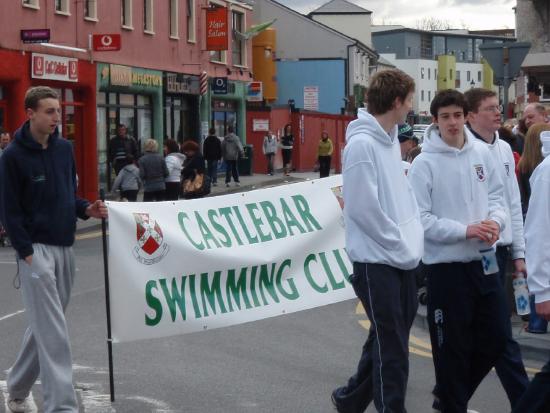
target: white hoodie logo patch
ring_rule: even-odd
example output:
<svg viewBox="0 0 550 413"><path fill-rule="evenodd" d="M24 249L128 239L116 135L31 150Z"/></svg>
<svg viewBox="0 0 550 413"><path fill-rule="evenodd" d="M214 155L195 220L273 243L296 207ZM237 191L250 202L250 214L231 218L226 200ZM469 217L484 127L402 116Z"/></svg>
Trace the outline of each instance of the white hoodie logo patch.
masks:
<svg viewBox="0 0 550 413"><path fill-rule="evenodd" d="M474 165L474 167L478 180L478 181L483 182L485 181L485 175L483 165Z"/></svg>

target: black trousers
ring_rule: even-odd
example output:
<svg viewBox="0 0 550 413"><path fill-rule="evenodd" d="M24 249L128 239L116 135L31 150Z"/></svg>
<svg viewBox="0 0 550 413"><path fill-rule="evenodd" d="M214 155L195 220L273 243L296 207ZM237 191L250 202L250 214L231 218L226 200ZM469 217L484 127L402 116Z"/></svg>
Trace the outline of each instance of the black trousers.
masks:
<svg viewBox="0 0 550 413"><path fill-rule="evenodd" d="M227 185L231 180L231 175L232 175L234 182L238 183L239 181L239 175L237 165L237 160L226 160L226 177L225 181Z"/></svg>
<svg viewBox="0 0 550 413"><path fill-rule="evenodd" d="M165 196L165 200L178 200L181 187L181 184L178 182L166 182L165 185L166 185Z"/></svg>
<svg viewBox="0 0 550 413"><path fill-rule="evenodd" d="M483 379L502 355L506 345L507 328L509 321L503 288L497 275L484 275L480 260L467 263L447 263L426 265L428 295L427 312L437 385L442 413L466 413L469 399Z"/></svg>
<svg viewBox="0 0 550 413"><path fill-rule="evenodd" d="M538 374L537 373L529 385L526 391L516 405L512 413L546 413L550 412L550 359Z"/></svg>
<svg viewBox="0 0 550 413"><path fill-rule="evenodd" d="M319 168L320 178L327 177L329 176L330 172L331 160L331 156L319 156L318 158L319 164Z"/></svg>
<svg viewBox="0 0 550 413"><path fill-rule="evenodd" d="M163 201L165 200L165 190L160 190L162 191L150 191L144 192L143 196L143 200L144 202Z"/></svg>
<svg viewBox="0 0 550 413"><path fill-rule="evenodd" d="M373 399L376 408L379 412L392 413L405 413L405 397L409 370L408 353L408 342L410 329L414 320L418 306L415 281L413 272L401 270L387 265L375 264L353 263L354 272L350 279L356 294L363 304L371 324L367 340L364 345L356 374L349 379L347 386L336 389L333 394L334 399L343 412L363 413Z"/></svg>
<svg viewBox="0 0 550 413"><path fill-rule="evenodd" d="M137 200L138 190L125 190L121 191L121 198L125 198L130 202L136 202Z"/></svg>

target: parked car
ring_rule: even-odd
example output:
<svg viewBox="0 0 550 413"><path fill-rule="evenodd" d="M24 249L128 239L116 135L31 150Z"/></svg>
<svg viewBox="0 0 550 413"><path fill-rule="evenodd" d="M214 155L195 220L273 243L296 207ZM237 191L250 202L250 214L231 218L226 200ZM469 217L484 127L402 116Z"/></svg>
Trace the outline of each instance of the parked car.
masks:
<svg viewBox="0 0 550 413"><path fill-rule="evenodd" d="M430 126L427 124L414 124L413 127L413 135L418 138L420 143L422 143L425 131Z"/></svg>

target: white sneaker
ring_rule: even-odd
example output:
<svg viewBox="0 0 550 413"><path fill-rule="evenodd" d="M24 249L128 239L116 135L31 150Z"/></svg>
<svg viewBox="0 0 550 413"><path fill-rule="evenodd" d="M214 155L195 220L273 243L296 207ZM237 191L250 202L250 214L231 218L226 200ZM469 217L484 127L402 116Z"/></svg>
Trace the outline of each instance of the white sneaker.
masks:
<svg viewBox="0 0 550 413"><path fill-rule="evenodd" d="M230 184L228 183L226 183L226 187L230 187Z"/></svg>
<svg viewBox="0 0 550 413"><path fill-rule="evenodd" d="M467 413L480 413L478 411L470 409L469 410L468 408Z"/></svg>
<svg viewBox="0 0 550 413"><path fill-rule="evenodd" d="M237 186L235 187L240 187L240 183L238 182L237 181L235 185Z"/></svg>
<svg viewBox="0 0 550 413"><path fill-rule="evenodd" d="M28 407L26 400L27 399L10 399L8 402L8 407L12 413L24 413L27 411Z"/></svg>

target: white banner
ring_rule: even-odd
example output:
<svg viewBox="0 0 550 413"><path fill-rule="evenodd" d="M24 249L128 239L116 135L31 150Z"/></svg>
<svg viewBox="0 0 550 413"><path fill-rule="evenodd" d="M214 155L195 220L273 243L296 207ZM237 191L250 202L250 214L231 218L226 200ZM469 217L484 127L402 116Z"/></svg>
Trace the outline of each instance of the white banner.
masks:
<svg viewBox="0 0 550 413"><path fill-rule="evenodd" d="M334 303L356 297L346 278L351 274L352 267L345 251L343 220L341 205L341 175L323 179L236 194L185 201L153 203L129 203L109 202L109 258L112 334L115 343L174 335L239 324Z"/></svg>

